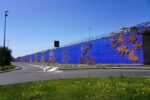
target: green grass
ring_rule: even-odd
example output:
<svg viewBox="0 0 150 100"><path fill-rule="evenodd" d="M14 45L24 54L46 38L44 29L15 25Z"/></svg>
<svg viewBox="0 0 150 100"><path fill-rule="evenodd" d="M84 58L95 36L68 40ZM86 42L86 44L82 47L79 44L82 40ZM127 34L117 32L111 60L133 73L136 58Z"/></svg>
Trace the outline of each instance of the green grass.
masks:
<svg viewBox="0 0 150 100"><path fill-rule="evenodd" d="M59 64L55 63L57 64L48 64L51 66L57 66L65 68L78 68L91 67L99 67L103 68L110 67L136 67L134 66L138 67L142 67L145 66L146 67L150 67L150 65L136 65L122 64L98 64L94 65L80 64Z"/></svg>
<svg viewBox="0 0 150 100"><path fill-rule="evenodd" d="M4 66L0 66L0 71L5 70L15 69L14 68L16 67L11 65L6 65L6 67L5 65L3 70L3 67Z"/></svg>
<svg viewBox="0 0 150 100"><path fill-rule="evenodd" d="M113 78L109 77L111 78L87 78L83 79L81 78L73 79L55 80L36 82L12 85L0 86L0 100L150 100L150 79L148 78Z"/></svg>

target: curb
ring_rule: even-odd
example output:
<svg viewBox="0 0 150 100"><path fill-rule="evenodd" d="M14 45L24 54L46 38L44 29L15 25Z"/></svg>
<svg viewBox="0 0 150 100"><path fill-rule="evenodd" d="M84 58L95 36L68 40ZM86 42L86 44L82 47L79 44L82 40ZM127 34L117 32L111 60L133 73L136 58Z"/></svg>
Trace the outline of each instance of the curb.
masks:
<svg viewBox="0 0 150 100"><path fill-rule="evenodd" d="M138 67L83 67L79 68L59 68L59 70L76 70L89 69L133 69L146 70L150 70L150 67L142 67L144 68Z"/></svg>
<svg viewBox="0 0 150 100"><path fill-rule="evenodd" d="M21 70L23 68L19 67L14 68L16 69L12 69L4 71L0 71L0 73L4 73L14 71Z"/></svg>

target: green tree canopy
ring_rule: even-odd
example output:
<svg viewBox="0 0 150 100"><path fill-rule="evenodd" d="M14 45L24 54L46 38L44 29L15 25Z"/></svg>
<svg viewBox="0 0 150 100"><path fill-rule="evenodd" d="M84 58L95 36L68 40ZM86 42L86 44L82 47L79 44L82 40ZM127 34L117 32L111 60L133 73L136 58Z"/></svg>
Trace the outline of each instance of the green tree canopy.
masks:
<svg viewBox="0 0 150 100"><path fill-rule="evenodd" d="M10 65L12 58L11 54L11 50L10 49L6 47L5 49L2 47L0 47L0 66L4 65L2 64L9 65ZM5 60L2 59L6 58L5 59Z"/></svg>

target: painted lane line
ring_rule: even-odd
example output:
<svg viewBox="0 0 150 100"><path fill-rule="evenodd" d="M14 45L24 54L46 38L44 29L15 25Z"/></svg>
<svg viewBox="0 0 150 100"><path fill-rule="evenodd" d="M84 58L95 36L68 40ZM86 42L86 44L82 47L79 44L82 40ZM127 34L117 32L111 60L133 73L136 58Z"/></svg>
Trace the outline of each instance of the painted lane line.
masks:
<svg viewBox="0 0 150 100"><path fill-rule="evenodd" d="M46 72L53 72L58 70L58 67L54 67L50 69Z"/></svg>
<svg viewBox="0 0 150 100"><path fill-rule="evenodd" d="M45 72L47 72L45 71L51 67L46 66L48 67L44 67L43 70Z"/></svg>
<svg viewBox="0 0 150 100"><path fill-rule="evenodd" d="M39 68L43 70L43 72L51 72L58 73L63 72L57 69L60 67L54 67L46 66L36 65L26 64L31 66L34 67Z"/></svg>

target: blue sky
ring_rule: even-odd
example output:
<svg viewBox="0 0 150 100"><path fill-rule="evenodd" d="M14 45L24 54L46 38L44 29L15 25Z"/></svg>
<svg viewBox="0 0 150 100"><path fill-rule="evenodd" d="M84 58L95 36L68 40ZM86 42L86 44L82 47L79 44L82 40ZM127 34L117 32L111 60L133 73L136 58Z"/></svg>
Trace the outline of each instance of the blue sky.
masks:
<svg viewBox="0 0 150 100"><path fill-rule="evenodd" d="M150 20L150 0L0 0L0 45L4 44L3 43L4 11L9 10L10 11L9 15L7 19L7 33L6 46L9 39L9 46L12 50L13 57L21 56L52 48L54 40L60 40L61 45L72 42L87 38L89 37L88 32L89 34L89 27L91 27L92 36L104 35L117 30L124 26L132 26Z"/></svg>

